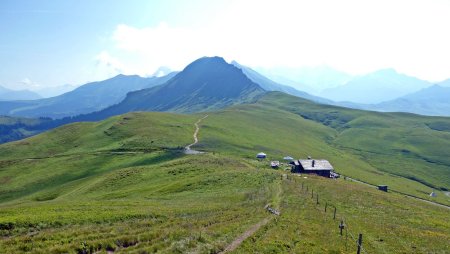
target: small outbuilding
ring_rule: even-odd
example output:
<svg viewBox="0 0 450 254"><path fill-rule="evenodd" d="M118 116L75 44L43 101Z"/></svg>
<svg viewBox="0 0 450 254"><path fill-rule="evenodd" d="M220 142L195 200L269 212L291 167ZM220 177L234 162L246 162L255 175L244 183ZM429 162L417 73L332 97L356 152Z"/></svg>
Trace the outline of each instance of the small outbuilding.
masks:
<svg viewBox="0 0 450 254"><path fill-rule="evenodd" d="M312 159L308 159L304 160L300 159L301 160L294 161L294 163L292 167L292 172L297 173L314 174L330 178L331 174L331 172L335 170L334 169L332 165L331 165L329 161L321 159L320 160Z"/></svg>
<svg viewBox="0 0 450 254"><path fill-rule="evenodd" d="M388 190L388 186L386 185L378 185L378 189L382 191L387 192Z"/></svg>
<svg viewBox="0 0 450 254"><path fill-rule="evenodd" d="M259 153L256 155L256 158L260 159L264 159L268 156L264 153L263 152Z"/></svg>
<svg viewBox="0 0 450 254"><path fill-rule="evenodd" d="M271 161L271 167L275 169L279 167L280 163L279 161Z"/></svg>
<svg viewBox="0 0 450 254"><path fill-rule="evenodd" d="M430 193L430 197L436 197L437 195L434 191Z"/></svg>
<svg viewBox="0 0 450 254"><path fill-rule="evenodd" d="M294 159L294 158L290 156L285 156L283 159L290 162L295 160Z"/></svg>

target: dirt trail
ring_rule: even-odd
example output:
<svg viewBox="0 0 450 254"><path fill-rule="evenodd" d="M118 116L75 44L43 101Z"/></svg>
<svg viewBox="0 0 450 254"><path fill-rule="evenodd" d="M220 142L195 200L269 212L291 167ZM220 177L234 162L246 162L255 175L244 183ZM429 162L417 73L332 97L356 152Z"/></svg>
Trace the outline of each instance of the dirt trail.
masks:
<svg viewBox="0 0 450 254"><path fill-rule="evenodd" d="M221 254L233 251L245 240L256 232L260 228L265 225L273 218L275 217L271 216L266 218L254 225L237 238L230 244L221 252L218 253Z"/></svg>
<svg viewBox="0 0 450 254"><path fill-rule="evenodd" d="M257 231L263 226L267 224L274 218L277 216L280 216L280 211L276 209L271 207L269 203L263 208L271 213L271 215L265 218L256 224L252 226L241 235L238 237L231 243L221 252L218 253L221 254L231 252L238 248L240 244L252 235ZM275 201L275 207L279 207L281 201L282 191L281 185L278 185L278 188L275 194L276 198L274 198L278 201Z"/></svg>
<svg viewBox="0 0 450 254"><path fill-rule="evenodd" d="M200 129L199 124L201 121L208 117L208 115L205 115L205 116L197 121L194 125L195 125L196 129L193 135L194 141L194 143L190 144L189 145L185 147L185 154L199 154L204 153L199 151L198 151L190 149L192 148L190 147L198 143L198 133Z"/></svg>

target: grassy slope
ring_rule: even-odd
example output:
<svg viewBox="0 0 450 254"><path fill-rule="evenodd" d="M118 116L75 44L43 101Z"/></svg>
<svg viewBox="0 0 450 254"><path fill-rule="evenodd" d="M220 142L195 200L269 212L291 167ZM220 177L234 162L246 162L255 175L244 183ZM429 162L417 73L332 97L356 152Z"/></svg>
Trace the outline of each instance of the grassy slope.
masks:
<svg viewBox="0 0 450 254"><path fill-rule="evenodd" d="M220 249L238 233L265 216L262 206L270 200L270 186L276 182L275 172L259 171L238 161L216 156L203 156L190 158L180 158L169 161L142 166L136 166L123 168L68 184L60 191L54 191L59 195L48 201L33 201L4 204L1 208L1 223L12 222L15 228L8 232L16 237L3 239L0 243L1 248L13 251L28 250L41 251L45 249L57 252L74 251L86 241L88 245L104 250L109 246L117 247L139 242L139 246L129 248L126 250L143 249L150 251L162 250L170 253L188 249L201 251ZM36 244L29 241L31 232L40 232L31 237ZM29 198L39 197L48 193L41 192Z"/></svg>
<svg viewBox="0 0 450 254"><path fill-rule="evenodd" d="M66 155L89 152L113 151L137 151L170 148L174 149L190 142L193 128L192 121L196 121L196 116L192 116L162 113L130 113L124 115L113 117L101 122L89 122L69 124L48 132L24 140L8 143L1 146L2 153L0 155L0 160L9 160L17 158L34 158L49 157L57 155Z"/></svg>
<svg viewBox="0 0 450 254"><path fill-rule="evenodd" d="M279 93L271 93L256 104L237 106L221 112L213 114L203 123L202 136L199 147L208 150L251 158L259 151L265 151L270 157L278 160L287 155L297 158L306 158L309 154L315 158L328 159L340 173L374 184L388 184L390 188L424 198L450 204L450 200L443 192L439 192L437 198L430 199L429 194L433 188L450 189L450 150L445 148L450 146L450 132L433 130L428 125L438 123L441 128L446 123L450 124L450 118L424 117L406 114L386 114L325 106Z"/></svg>
<svg viewBox="0 0 450 254"><path fill-rule="evenodd" d="M306 178L293 176L283 182L283 198L281 204L282 216L261 230L254 236L245 242L237 249L235 253L355 253L357 248L356 241L359 233L363 233L363 249L368 253L445 253L450 248L449 239L448 209L438 209L425 205L421 202L414 202L400 195L389 193L383 193L375 189L356 183L341 180L333 180L316 177ZM338 226L341 220L346 224L346 230L341 237ZM336 220L333 220L334 207L336 207ZM316 201L317 192L319 196L319 205ZM311 197L311 188L315 194Z"/></svg>
<svg viewBox="0 0 450 254"><path fill-rule="evenodd" d="M79 123L70 125L24 140L0 146L0 232L5 237L0 240L0 249L12 252L28 251L62 253L93 249L124 251L145 250L149 252L159 251L163 253L208 252L220 250L235 237L267 215L261 207L268 203L282 208L283 215L243 244L236 252L247 252L255 248L260 252L288 251L301 252L345 252L345 244L336 234L337 224L321 217L313 202L300 194L300 180L280 180L281 171L270 170L265 162L258 162L253 159L256 152L266 151L272 159L289 154L297 158L311 155L329 159L339 171L369 181L387 182L393 187L418 195L429 188L408 179L390 176L373 165L379 153L371 153L371 160L364 159L368 151L344 149L340 138L351 129L332 122L327 126L314 121L300 118L294 108L301 108L303 114L316 110L320 106L272 92L258 104L237 106L225 111L210 114L201 124L199 149L209 150L209 154L194 156L184 156L179 148L192 142L193 123L203 115L179 115L159 113L133 113L115 117L98 123ZM333 181L314 177L305 180L309 186L319 192L322 200L328 200L338 207L339 218L346 218L353 234L364 232L367 251L379 253L404 253L434 251L448 249L449 235L448 210L408 199L396 194L379 192L369 187L343 181ZM373 115L344 109L341 114L354 120ZM446 186L445 179L431 180ZM435 118L423 118L429 125ZM440 117L440 129L447 120ZM355 252L352 246L348 252Z"/></svg>

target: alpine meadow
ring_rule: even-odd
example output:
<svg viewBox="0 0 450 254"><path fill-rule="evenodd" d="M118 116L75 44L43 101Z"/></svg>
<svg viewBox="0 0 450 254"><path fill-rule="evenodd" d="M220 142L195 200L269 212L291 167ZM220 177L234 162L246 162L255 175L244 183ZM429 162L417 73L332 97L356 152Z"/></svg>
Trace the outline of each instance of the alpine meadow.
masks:
<svg viewBox="0 0 450 254"><path fill-rule="evenodd" d="M77 1L51 2L40 0L31 2L6 0L0 8L0 26L5 33L0 40L0 135L0 253L109 253L365 253L450 253L450 109L448 59L450 52L445 34L450 4L440 0L422 1L290 1L221 1Z"/></svg>

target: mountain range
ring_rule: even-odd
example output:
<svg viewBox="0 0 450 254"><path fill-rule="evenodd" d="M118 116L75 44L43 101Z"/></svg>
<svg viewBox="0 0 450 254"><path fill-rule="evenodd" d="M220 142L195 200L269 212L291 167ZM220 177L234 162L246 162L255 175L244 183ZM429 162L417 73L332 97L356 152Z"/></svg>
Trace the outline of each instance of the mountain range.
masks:
<svg viewBox="0 0 450 254"><path fill-rule="evenodd" d="M317 102L327 103L329 101L272 81L259 74L250 68L240 65L236 62L230 64L220 57L205 57L197 60L188 65L183 71L158 78L154 77L145 79L137 76L128 76L120 75L108 80L88 84L80 87L71 92L52 98L34 101L4 102L0 111L16 115L58 117L65 117L54 120L43 118L34 120L21 118L4 117L2 128L3 142L20 139L64 124L82 121L97 121L116 115L134 111L165 111L183 113L190 113L222 109L232 105L252 102L268 91L280 91ZM137 90L132 92L125 95L128 90ZM103 106L96 103L102 102Z"/></svg>
<svg viewBox="0 0 450 254"><path fill-rule="evenodd" d="M374 104L395 99L420 90L432 85L430 82L422 80L399 73L392 69L384 69L375 72L353 78L344 84L336 87L326 89L321 92L320 95L331 100L339 102L347 102L367 104Z"/></svg>
<svg viewBox="0 0 450 254"><path fill-rule="evenodd" d="M321 97L315 96L303 91L299 91L291 86L281 84L270 79L266 77L254 70L249 67L241 65L233 60L231 64L241 69L244 74L250 79L257 84L266 91L278 91L282 92L302 98L321 103L329 104L333 101L325 99Z"/></svg>
<svg viewBox="0 0 450 254"><path fill-rule="evenodd" d="M194 112L215 110L235 104L251 101L267 91L280 91L317 102L331 104L331 101L315 96L275 82L263 76L250 68L234 62L230 64L220 57L205 57L195 61L187 66L183 71L178 74L174 72L161 77L142 78L138 76L130 76L120 75L104 81L89 83L79 87L75 90L56 97L38 100L24 101L0 102L0 114L24 117L40 117L63 118L68 117L73 121L93 119L103 119L110 116L133 111L165 111L190 113ZM67 123L68 119L64 119L60 122Z"/></svg>
<svg viewBox="0 0 450 254"><path fill-rule="evenodd" d="M320 95L320 92L328 88L336 87L344 84L352 79L352 75L335 69L326 65L320 65L313 67L289 68L280 67L266 68L257 68L256 70L260 72L264 75L277 82L288 85L303 91L316 95Z"/></svg>
<svg viewBox="0 0 450 254"><path fill-rule="evenodd" d="M420 100L421 89L429 88L432 83L399 73L392 69L386 69L359 76L352 76L325 66L310 68L290 69L276 68L272 70L262 69L261 71L271 77L270 79L253 69L233 61L231 64L240 69L245 76L265 91L279 91L320 103L362 109L381 111L404 112L432 115L450 115L450 109L438 93L435 99L430 92L423 91L428 98L426 102ZM152 78L120 75L107 80L89 83L81 86L74 90L55 97L33 100L14 101L10 95L8 101L0 101L0 115L27 117L46 117L57 118L72 117L82 114L87 114L105 109L113 105L121 103L125 99L128 92L137 91L162 85L177 74L166 67L160 67ZM167 95L163 92L159 92L158 99L152 99L153 103L148 102L148 106L136 105L128 107L144 110L166 110L179 112L196 111L202 109L201 102L197 108L191 107L192 102L178 101L167 103L163 100L172 100L177 93L172 91ZM209 107L203 107L204 111L234 104L241 99L235 98L221 98L223 101ZM300 82L306 82L305 89L309 90L308 85L324 88L321 92L308 93L294 88ZM440 87L450 86L450 79L439 83ZM281 74L285 74L288 78L273 74L278 69ZM186 77L180 82L191 82ZM156 89L152 92L146 90L145 93L155 93ZM134 100L142 95L134 95ZM294 78L301 81L293 81L289 79ZM163 91L168 88L157 88ZM121 104L122 110L127 108ZM415 106L408 107L408 103ZM205 100L204 105L209 104ZM189 91L195 93L194 89Z"/></svg>
<svg viewBox="0 0 450 254"><path fill-rule="evenodd" d="M235 104L249 102L262 95L266 91L243 74L242 70L228 63L222 57L205 57L197 60L188 65L184 70L177 74L162 85L136 91L129 93L124 100L119 103L101 111L81 116L81 119L89 120L94 119L96 120L119 114L135 111L164 111L184 113L189 113L216 110Z"/></svg>
<svg viewBox="0 0 450 254"><path fill-rule="evenodd" d="M4 101L23 100L31 100L40 99L41 97L40 95L34 92L27 90L13 90L0 86L0 101Z"/></svg>
<svg viewBox="0 0 450 254"><path fill-rule="evenodd" d="M388 101L373 105L367 105L360 107L363 109L373 110L387 112L406 112L424 115L446 116L450 116L450 87L445 87L438 85L434 85L413 93L412 93L390 101Z"/></svg>
<svg viewBox="0 0 450 254"><path fill-rule="evenodd" d="M50 87L46 87L40 88L33 91L35 92L44 98L48 98L58 96L68 92L72 91L78 87L79 86L69 84L65 84L65 85Z"/></svg>
<svg viewBox="0 0 450 254"><path fill-rule="evenodd" d="M432 86L402 97L376 104L369 104L342 102L337 103L327 99L309 94L271 80L252 69L234 61L230 64L220 57L203 57L190 64L182 71L178 73L173 72L165 76L145 78L134 76L119 75L111 79L86 84L70 92L52 98L33 100L0 102L0 115L10 115L4 118L0 123L2 137L1 142L6 142L23 138L67 123L83 121L97 121L116 115L134 111L164 111L182 113L192 113L222 109L236 104L251 103L269 91L279 91L322 104L334 105L367 110L405 112L442 116L450 116L450 106L448 102L448 87L438 86ZM416 87L425 86L424 82L398 73L392 70L384 70L364 77L360 77L350 85L356 85L356 81L365 83L361 80L382 80L377 87L388 86L393 83L400 83L402 79L418 84ZM50 117L58 120L53 120L40 117ZM22 117L41 118L35 120ZM16 120L10 116L19 116ZM382 79L386 76L391 79Z"/></svg>
<svg viewBox="0 0 450 254"><path fill-rule="evenodd" d="M155 77L143 78L136 75L129 76L121 75L102 81L89 83L79 87L74 90L58 96L49 98L34 100L10 101L0 102L0 115L4 115L26 117L42 117L61 118L94 112L106 108L123 100L128 92L156 86L165 82L175 75L175 72L162 77Z"/></svg>

